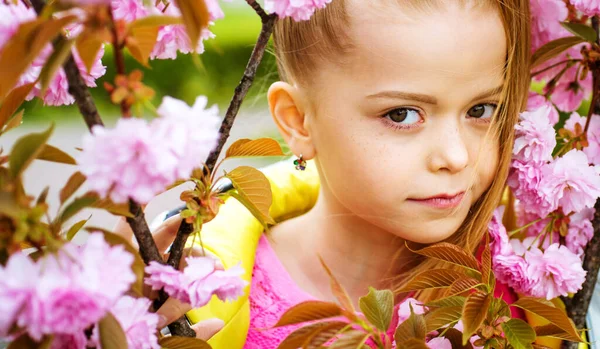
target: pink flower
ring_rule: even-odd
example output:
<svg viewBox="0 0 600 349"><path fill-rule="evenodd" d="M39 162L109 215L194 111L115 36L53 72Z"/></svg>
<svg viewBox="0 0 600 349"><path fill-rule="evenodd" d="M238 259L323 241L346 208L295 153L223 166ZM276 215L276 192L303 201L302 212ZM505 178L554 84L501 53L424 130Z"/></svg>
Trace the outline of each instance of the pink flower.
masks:
<svg viewBox="0 0 600 349"><path fill-rule="evenodd" d="M586 155L581 151L574 149L563 156L555 160L548 166L543 168L543 175L540 185L540 189L543 195L547 196L554 206L561 206L565 215L573 212L577 212L587 207L593 207L598 197L600 197L600 177L593 166L589 166L589 162Z"/></svg>
<svg viewBox="0 0 600 349"><path fill-rule="evenodd" d="M148 15L149 11L144 5L143 0L112 0L112 4L113 14L116 19L122 19L128 22L131 22L137 19L144 17Z"/></svg>
<svg viewBox="0 0 600 349"><path fill-rule="evenodd" d="M600 121L598 115L593 115L587 132L587 139L589 143L587 147L583 148L583 152L588 156L588 160L593 164L597 165L600 164ZM586 118L581 117L577 112L573 112L570 117L565 123L565 128L575 133L575 125L579 124L582 130L584 129L586 122Z"/></svg>
<svg viewBox="0 0 600 349"><path fill-rule="evenodd" d="M411 314L411 306L414 314L424 314L427 308L421 305L422 303L413 298L409 297L402 301L402 302L398 308L399 323L403 322L409 318Z"/></svg>
<svg viewBox="0 0 600 349"><path fill-rule="evenodd" d="M593 236L593 227L591 221L593 219L595 212L595 208L586 208L570 216L570 221L566 238L566 247L581 258L583 257L584 249Z"/></svg>
<svg viewBox="0 0 600 349"><path fill-rule="evenodd" d="M124 202L131 198L140 203L146 203L177 179L189 177L193 169L200 166L217 143L220 118L217 116L218 110L215 106L205 110L207 99L203 97L198 97L193 107L166 96L158 110L160 118L155 119L149 124L144 120L131 118L118 120L115 129L108 129L98 126L94 127L91 135L85 135L83 141L83 150L79 159L80 170L87 176L87 182L91 189L103 196L109 195L114 202Z"/></svg>
<svg viewBox="0 0 600 349"><path fill-rule="evenodd" d="M5 266L0 266L0 338L6 338L14 324L23 316L23 312L27 310L28 306L32 301L35 294L36 285L37 281L36 277L39 273L39 267L28 257L21 252L17 252L11 256ZM26 321L20 320L26 325Z"/></svg>
<svg viewBox="0 0 600 349"><path fill-rule="evenodd" d="M600 3L596 0L571 0L571 4L573 4L577 10L581 11L584 14L588 16L600 15Z"/></svg>
<svg viewBox="0 0 600 349"><path fill-rule="evenodd" d="M519 204L523 211L527 213L533 214L539 217L544 217L557 208L557 204L549 199L550 198L542 193L541 188L543 178L544 168L550 166L545 163L526 162L522 162L518 160L513 160L508 178L507 183L513 191L515 197L519 200Z"/></svg>
<svg viewBox="0 0 600 349"><path fill-rule="evenodd" d="M17 31L20 24L24 22L32 20L36 18L36 14L32 7L28 9L21 1L15 3L2 1L0 4L0 53L2 48L6 43Z"/></svg>
<svg viewBox="0 0 600 349"><path fill-rule="evenodd" d="M291 17L296 21L308 20L314 13L318 9L324 8L332 0L265 0L265 9L271 13L276 13L280 18Z"/></svg>
<svg viewBox="0 0 600 349"><path fill-rule="evenodd" d="M584 80L579 80L577 74L578 70L576 66L568 69L567 71L559 81L551 95L551 99L558 109L568 113L578 109L584 99L588 97L592 91L592 78L590 73Z"/></svg>
<svg viewBox="0 0 600 349"><path fill-rule="evenodd" d="M247 282L240 278L244 271L239 265L226 270L220 270L216 269L215 260L209 257L189 257L185 259L187 264L182 273L169 266L157 266L158 263L151 263L146 269L147 277L145 283L153 288L153 290L160 290L162 287L168 295L183 302L191 304L194 308L203 306L209 302L213 294L218 296L223 301L234 299L242 295Z"/></svg>
<svg viewBox="0 0 600 349"><path fill-rule="evenodd" d="M431 348L432 349L452 349L452 345L450 341L446 338L442 337L435 337L437 338L433 338L426 343L427 347Z"/></svg>
<svg viewBox="0 0 600 349"><path fill-rule="evenodd" d="M508 255L495 255L493 258L493 268L496 278L501 282L513 288L517 292L524 293L528 293L533 285L533 281L528 277L527 270L528 265L524 258L514 254Z"/></svg>
<svg viewBox="0 0 600 349"><path fill-rule="evenodd" d="M152 59L176 59L178 52L185 54L195 52L199 54L204 53L204 46L203 41L216 36L207 29L202 30L200 39L196 48L192 48L191 42L187 34L185 27L181 25L171 25L169 26L165 26L160 29L156 43L150 57Z"/></svg>
<svg viewBox="0 0 600 349"><path fill-rule="evenodd" d="M492 240L491 243L491 248L492 256L501 255L508 255L512 253L512 249L509 243L509 238L505 227L502 222L502 218L504 214L505 207L501 206L496 209L492 218L488 226L488 230Z"/></svg>
<svg viewBox="0 0 600 349"><path fill-rule="evenodd" d="M546 100L545 97L534 92L530 92L527 105L527 110L531 112L536 110L544 106L548 106L552 108L548 116L550 123L554 125L559 121L559 115L558 110L554 107L550 101Z"/></svg>
<svg viewBox="0 0 600 349"><path fill-rule="evenodd" d="M546 104L531 112L528 111L521 113L521 121L515 126L516 136L513 151L515 158L526 162L533 161L548 161L552 159L552 152L556 144L556 134L549 118L554 108L550 105Z"/></svg>
<svg viewBox="0 0 600 349"><path fill-rule="evenodd" d="M54 336L52 343L51 349L86 349L87 347L88 341L83 331L73 334L59 334Z"/></svg>
<svg viewBox="0 0 600 349"><path fill-rule="evenodd" d="M565 296L569 293L575 293L580 289L585 280L586 272L582 268L580 258L564 246L554 243L547 248L543 253L535 248L525 253L525 258L529 265L527 271L528 276L535 282L529 294L535 297L545 298L549 300L559 296Z"/></svg>
<svg viewBox="0 0 600 349"><path fill-rule="evenodd" d="M158 344L158 339L156 335L156 329L158 325L159 317L156 313L149 312L151 301L145 298L135 298L128 296L122 296L115 304L110 311L116 318L120 324L126 335L129 348L159 349L162 348Z"/></svg>
<svg viewBox="0 0 600 349"><path fill-rule="evenodd" d="M560 24L560 22L566 20L568 14L568 10L563 0L530 0L531 15L532 23L532 50L534 51L546 43L564 36L568 35L568 33Z"/></svg>

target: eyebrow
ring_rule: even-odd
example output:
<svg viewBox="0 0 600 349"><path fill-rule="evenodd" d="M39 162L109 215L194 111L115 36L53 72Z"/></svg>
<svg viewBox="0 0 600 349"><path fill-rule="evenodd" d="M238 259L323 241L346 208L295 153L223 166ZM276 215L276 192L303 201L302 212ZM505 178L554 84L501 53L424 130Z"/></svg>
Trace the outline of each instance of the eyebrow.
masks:
<svg viewBox="0 0 600 349"><path fill-rule="evenodd" d="M433 105L437 104L437 98L429 95L417 93L390 90L388 91L383 91L373 94L367 96L366 99L399 99L415 101ZM503 85L496 87L485 91L476 96L473 100L479 100L487 98L494 96L498 94L502 91Z"/></svg>

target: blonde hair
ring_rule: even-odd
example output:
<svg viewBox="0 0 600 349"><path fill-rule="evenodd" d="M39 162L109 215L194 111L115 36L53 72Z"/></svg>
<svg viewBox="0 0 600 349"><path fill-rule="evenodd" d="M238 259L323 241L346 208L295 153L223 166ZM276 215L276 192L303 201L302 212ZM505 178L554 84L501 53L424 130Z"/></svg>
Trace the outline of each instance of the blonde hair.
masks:
<svg viewBox="0 0 600 349"><path fill-rule="evenodd" d="M504 25L507 44L504 84L498 109L489 135L498 139L499 149L499 161L497 175L488 189L473 206L469 214L459 229L447 241L473 252L478 248L487 230L488 222L501 199L510 162L514 137L513 129L519 114L525 108L530 81L529 74L530 50L530 23L529 0L485 0L486 3L494 7L498 12ZM309 21L297 22L290 19L279 20L274 31L274 44L279 73L282 80L302 86L310 85L311 70L320 62L334 58L337 64L344 64L343 56L352 50L351 40L342 28L350 26L345 0L334 0L324 9L318 10ZM451 267L444 263L430 259L423 260L412 255L411 260L413 265L404 273L396 278L393 287L399 290L414 276L426 270ZM422 10L427 10L439 5L439 0L397 0ZM420 292L416 297L424 301L441 296L440 291ZM484 0L473 0L480 4ZM457 0L463 3L467 0Z"/></svg>

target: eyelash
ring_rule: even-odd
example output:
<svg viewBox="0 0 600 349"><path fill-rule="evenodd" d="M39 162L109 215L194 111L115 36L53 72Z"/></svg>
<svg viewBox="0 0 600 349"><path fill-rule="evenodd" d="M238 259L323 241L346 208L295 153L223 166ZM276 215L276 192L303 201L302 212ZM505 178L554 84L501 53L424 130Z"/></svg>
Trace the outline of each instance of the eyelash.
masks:
<svg viewBox="0 0 600 349"><path fill-rule="evenodd" d="M413 107L401 107L392 109L384 113L381 118L384 122L385 126L397 130L409 130L417 128L424 122L421 110ZM398 110L409 110L417 112L422 119L418 122L413 124L405 125L395 122L390 119L386 117L391 113ZM470 119L474 119L472 121L480 124L488 124L491 122L491 118L482 119L480 118L474 118L466 116ZM498 104L493 102L485 102L471 106L467 111L476 106L481 105L488 106L492 106L495 108L494 113L498 107Z"/></svg>

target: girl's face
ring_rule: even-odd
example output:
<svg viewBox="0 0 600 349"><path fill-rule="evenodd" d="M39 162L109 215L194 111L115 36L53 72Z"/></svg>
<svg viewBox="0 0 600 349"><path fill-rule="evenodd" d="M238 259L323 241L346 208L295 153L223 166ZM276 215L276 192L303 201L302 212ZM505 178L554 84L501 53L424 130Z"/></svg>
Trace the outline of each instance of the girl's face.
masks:
<svg viewBox="0 0 600 349"><path fill-rule="evenodd" d="M503 69L507 53L506 40L502 22L495 9L452 1L431 9L417 10L395 4L377 7L372 1L350 0L346 2L351 25L347 29L354 46L350 55L344 58L346 64L324 63L320 66L309 91L305 92L313 102L313 112L308 112L305 126L310 137L323 182L324 193L334 205L404 239L420 243L431 243L443 240L454 233L465 219L471 207L491 185L498 163L498 140L492 135L487 135L503 83Z"/></svg>

